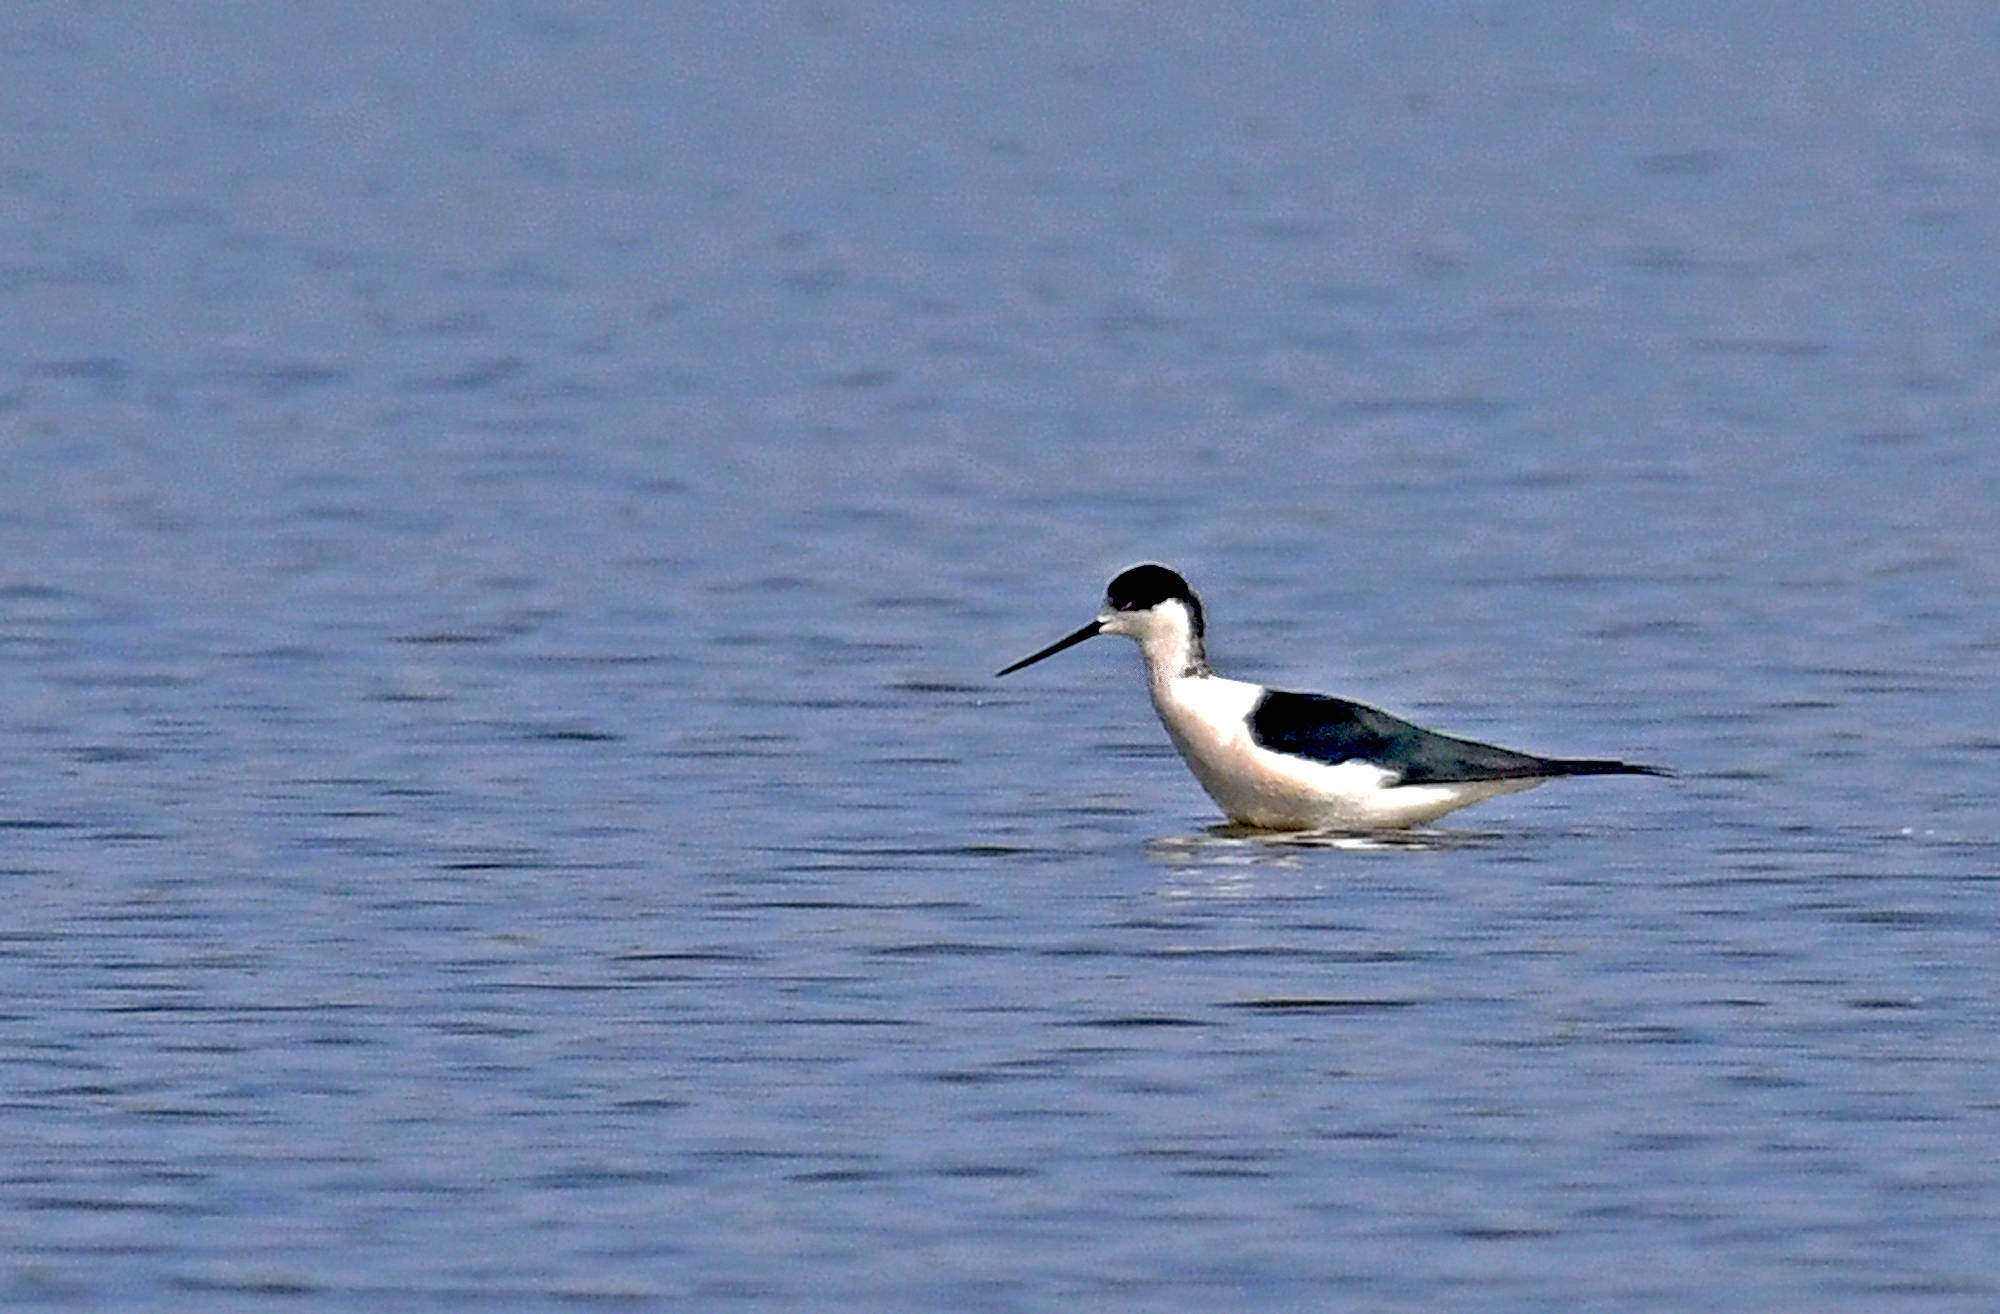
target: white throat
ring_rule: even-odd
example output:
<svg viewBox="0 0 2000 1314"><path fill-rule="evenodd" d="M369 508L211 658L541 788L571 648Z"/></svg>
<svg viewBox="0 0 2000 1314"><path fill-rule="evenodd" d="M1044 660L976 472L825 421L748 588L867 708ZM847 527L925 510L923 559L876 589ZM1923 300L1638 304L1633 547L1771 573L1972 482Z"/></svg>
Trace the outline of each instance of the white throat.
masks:
<svg viewBox="0 0 2000 1314"><path fill-rule="evenodd" d="M1164 689L1173 679L1210 675L1201 635L1196 631L1192 614L1181 601L1169 599L1143 611L1129 612L1112 611L1101 617L1105 633L1122 634L1137 640L1147 666L1149 682L1156 690Z"/></svg>

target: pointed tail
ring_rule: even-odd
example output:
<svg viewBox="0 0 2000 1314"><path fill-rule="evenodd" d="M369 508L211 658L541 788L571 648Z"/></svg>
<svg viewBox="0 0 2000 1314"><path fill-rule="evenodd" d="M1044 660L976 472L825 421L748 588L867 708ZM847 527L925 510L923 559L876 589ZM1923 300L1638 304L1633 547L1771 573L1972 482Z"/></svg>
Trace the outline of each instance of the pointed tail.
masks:
<svg viewBox="0 0 2000 1314"><path fill-rule="evenodd" d="M1632 774L1665 777L1673 777L1677 774L1671 769L1657 766L1612 760L1588 759L1543 759L1539 764L1550 776L1567 775L1591 775Z"/></svg>

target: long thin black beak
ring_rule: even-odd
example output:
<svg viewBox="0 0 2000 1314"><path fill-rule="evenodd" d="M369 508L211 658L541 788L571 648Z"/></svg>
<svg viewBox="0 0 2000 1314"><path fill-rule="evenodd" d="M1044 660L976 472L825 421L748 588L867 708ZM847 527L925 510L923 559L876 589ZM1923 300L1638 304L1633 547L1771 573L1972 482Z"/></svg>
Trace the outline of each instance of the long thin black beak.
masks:
<svg viewBox="0 0 2000 1314"><path fill-rule="evenodd" d="M997 672L996 678L1021 669L1097 635L1103 631L1103 621L1093 620L1082 628L1044 649Z"/></svg>

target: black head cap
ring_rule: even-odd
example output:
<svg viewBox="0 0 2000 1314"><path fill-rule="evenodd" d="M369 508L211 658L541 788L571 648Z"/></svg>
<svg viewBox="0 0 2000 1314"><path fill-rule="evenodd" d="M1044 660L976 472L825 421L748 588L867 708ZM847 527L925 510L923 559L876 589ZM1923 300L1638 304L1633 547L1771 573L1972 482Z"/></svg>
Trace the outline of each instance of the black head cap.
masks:
<svg viewBox="0 0 2000 1314"><path fill-rule="evenodd" d="M1201 605L1183 577L1172 569L1156 563L1143 563L1121 572L1108 585L1106 595L1108 605L1116 611L1143 611L1169 600L1178 600L1185 604L1191 615L1195 634L1200 635L1204 629Z"/></svg>

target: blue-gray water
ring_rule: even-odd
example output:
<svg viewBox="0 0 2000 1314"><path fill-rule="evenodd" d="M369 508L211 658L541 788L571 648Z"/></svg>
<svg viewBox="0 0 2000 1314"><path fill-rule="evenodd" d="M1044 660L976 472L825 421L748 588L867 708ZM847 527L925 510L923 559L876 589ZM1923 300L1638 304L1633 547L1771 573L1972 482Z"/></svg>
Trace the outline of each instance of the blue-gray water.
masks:
<svg viewBox="0 0 2000 1314"><path fill-rule="evenodd" d="M0 1304L75 1309L515 1310L579 1304L719 1310L1990 1310L2000 1304L2000 206L2000 23L1987 5L595 5L15 4L0 19ZM1420 847L1303 847L1232 839L1164 743L1123 640L1102 640L999 683L989 673L1086 620L1113 569L1168 559L1204 590L1224 672L1362 698L1443 728L1537 751L1665 762L1680 779L1572 781L1453 816Z"/></svg>

